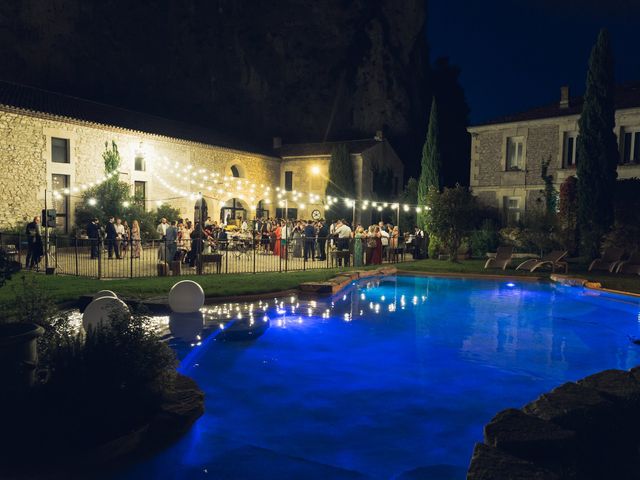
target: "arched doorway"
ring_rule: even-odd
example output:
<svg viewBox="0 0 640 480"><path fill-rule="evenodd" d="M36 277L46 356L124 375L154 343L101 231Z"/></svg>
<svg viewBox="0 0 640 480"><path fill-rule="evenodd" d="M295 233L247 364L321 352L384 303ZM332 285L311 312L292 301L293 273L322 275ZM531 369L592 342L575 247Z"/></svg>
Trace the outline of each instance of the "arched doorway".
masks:
<svg viewBox="0 0 640 480"><path fill-rule="evenodd" d="M269 218L269 204L264 200L260 200L257 205L256 212L256 218L258 219Z"/></svg>
<svg viewBox="0 0 640 480"><path fill-rule="evenodd" d="M249 218L246 204L241 200L237 198L232 198L223 204L221 208L220 219L222 222L229 223L241 223L245 219Z"/></svg>

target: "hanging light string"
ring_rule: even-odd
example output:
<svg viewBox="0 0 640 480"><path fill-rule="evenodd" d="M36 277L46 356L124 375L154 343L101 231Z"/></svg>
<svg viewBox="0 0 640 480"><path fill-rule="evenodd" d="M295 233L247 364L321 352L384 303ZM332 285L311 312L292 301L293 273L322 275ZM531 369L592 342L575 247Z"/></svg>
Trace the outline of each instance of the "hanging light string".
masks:
<svg viewBox="0 0 640 480"><path fill-rule="evenodd" d="M154 200L145 200L145 202L154 202L159 206L165 202L187 198L191 200L199 198L198 194L188 191L195 187L207 193L206 198L219 201L224 197L238 198L252 205L251 210L255 210L256 198L256 189L262 189L261 197L267 205L271 203L272 190L269 185L252 183L247 179L225 175L202 168L195 168L189 164L185 166L177 161L170 161L166 156L156 158L154 162L158 168L148 164L148 172L165 188L177 196ZM405 212L414 211L418 213L431 208L425 205L381 201L359 200L343 197L328 195L324 197L310 192L306 195L308 205L323 205L327 209L343 201L347 207L358 208L363 211L370 209L378 211L401 209ZM120 172L111 172L94 181L67 188L53 191L53 197L57 199L67 196L79 198L75 193L82 192L98 186L116 176ZM289 201L295 202L298 208L305 208L304 198L305 194L296 190L288 191L277 186L275 190L279 207L286 207ZM165 178L167 174L188 184L187 190L179 188L168 182ZM89 198L88 203L95 204L95 199Z"/></svg>

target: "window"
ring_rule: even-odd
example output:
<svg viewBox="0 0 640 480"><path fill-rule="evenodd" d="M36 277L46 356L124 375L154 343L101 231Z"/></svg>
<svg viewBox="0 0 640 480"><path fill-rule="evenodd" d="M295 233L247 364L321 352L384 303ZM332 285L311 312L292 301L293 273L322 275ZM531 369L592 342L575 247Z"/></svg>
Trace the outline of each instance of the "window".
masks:
<svg viewBox="0 0 640 480"><path fill-rule="evenodd" d="M52 137L51 140L51 146L52 162L59 163L70 163L69 146L69 140L65 139Z"/></svg>
<svg viewBox="0 0 640 480"><path fill-rule="evenodd" d="M70 209L69 206L69 195L64 194L54 196L54 207L56 211L56 229L62 233L68 233L68 213ZM53 174L52 177L52 186L55 191L61 192L65 189L69 189L69 175Z"/></svg>
<svg viewBox="0 0 640 480"><path fill-rule="evenodd" d="M524 137L507 137L507 155L506 170L522 170L524 165L523 159L524 141Z"/></svg>
<svg viewBox="0 0 640 480"><path fill-rule="evenodd" d="M142 181L134 181L134 197L136 202L144 208L145 204L146 196L146 182Z"/></svg>
<svg viewBox="0 0 640 480"><path fill-rule="evenodd" d="M231 167L232 176L236 178L240 178L241 176L240 170L239 170L238 166L234 165Z"/></svg>
<svg viewBox="0 0 640 480"><path fill-rule="evenodd" d="M565 132L564 136L563 155L563 168L570 168L576 166L576 152L577 132Z"/></svg>
<svg viewBox="0 0 640 480"><path fill-rule="evenodd" d="M288 191L292 191L293 189L293 172L291 171L285 171L285 190Z"/></svg>
<svg viewBox="0 0 640 480"><path fill-rule="evenodd" d="M520 201L519 197L504 197L504 210L505 220L507 225L513 225L519 223L520 219Z"/></svg>
<svg viewBox="0 0 640 480"><path fill-rule="evenodd" d="M640 163L640 130L632 131L625 130L622 139L622 164Z"/></svg>
<svg viewBox="0 0 640 480"><path fill-rule="evenodd" d="M146 171L146 164L145 159L144 157L140 155L136 155L135 159L134 160L134 167L135 171Z"/></svg>

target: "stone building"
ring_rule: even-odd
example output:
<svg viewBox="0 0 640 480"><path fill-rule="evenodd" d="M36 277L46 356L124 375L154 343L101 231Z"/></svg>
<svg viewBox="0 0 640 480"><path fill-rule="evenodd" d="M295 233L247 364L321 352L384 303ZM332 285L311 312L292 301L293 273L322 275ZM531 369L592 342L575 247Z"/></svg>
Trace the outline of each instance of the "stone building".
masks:
<svg viewBox="0 0 640 480"><path fill-rule="evenodd" d="M348 147L353 165L355 185L355 200L377 200L383 192L376 192L377 177L388 177L389 195L394 198L402 191L404 169L403 164L387 140L383 138L382 133L378 131L374 138L344 142ZM326 182L332 150L338 142L291 144L280 145L280 139L275 139L274 146L283 161L280 187L289 190L308 192L322 196L326 188ZM355 211L356 221L368 224L371 220L371 211L362 210L359 203Z"/></svg>
<svg viewBox="0 0 640 480"><path fill-rule="evenodd" d="M583 102L583 98L570 98L568 87L561 87L560 102L512 115L468 128L472 137L470 183L472 190L484 205L498 208L507 224L522 221L526 212L542 207L544 182L541 176L542 163L549 161L548 173L552 175L555 188L559 190L562 183L568 176L575 175L578 123ZM618 171L618 178L640 177L640 84L617 87L615 97L616 101L615 130L619 144L620 160Z"/></svg>
<svg viewBox="0 0 640 480"><path fill-rule="evenodd" d="M286 199L294 188L303 191L305 198L291 199L289 205L298 217L323 216L327 166L331 144L288 145L265 149L239 141L222 137L204 128L65 95L7 82L0 82L0 156L2 167L0 178L0 229L21 227L27 219L39 214L45 206L56 209L59 232L70 232L73 224L73 212L85 189L99 183L104 177L103 153L106 143L116 142L122 158L118 177L131 185L131 190L143 199L148 210L166 202L176 208L191 219L197 194L202 194L207 201L211 218L252 218L257 215L275 216L277 205L276 190L282 189ZM371 194L369 165L392 164L402 179L402 165L388 142L381 139L347 143L355 147L352 152L359 193ZM311 177L308 169L314 167L319 175ZM305 147L311 155L299 154ZM318 195L307 196L311 190Z"/></svg>

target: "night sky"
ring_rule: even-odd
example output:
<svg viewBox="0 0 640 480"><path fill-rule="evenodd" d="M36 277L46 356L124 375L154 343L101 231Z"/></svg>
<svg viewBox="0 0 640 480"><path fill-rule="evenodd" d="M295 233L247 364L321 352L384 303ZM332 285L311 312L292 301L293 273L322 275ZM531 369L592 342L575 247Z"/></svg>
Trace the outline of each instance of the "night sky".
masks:
<svg viewBox="0 0 640 480"><path fill-rule="evenodd" d="M556 0L500 0L464 1L430 0L429 5L428 39L432 61L441 56L449 56L452 63L458 65L462 71L460 79L471 110L470 120L472 124L559 100L560 85L570 85L571 96L581 95L584 90L588 58L600 27L609 28L614 49L617 84L640 80L640 0Z"/></svg>

